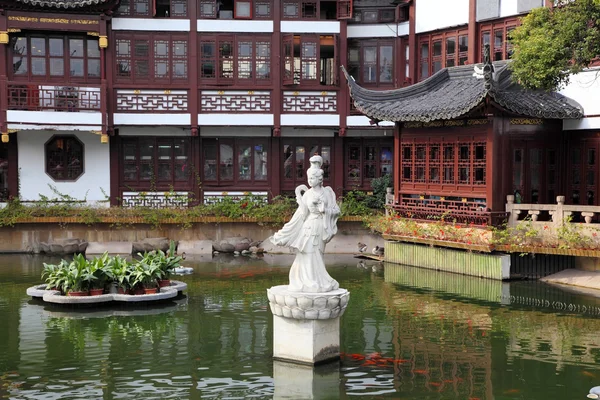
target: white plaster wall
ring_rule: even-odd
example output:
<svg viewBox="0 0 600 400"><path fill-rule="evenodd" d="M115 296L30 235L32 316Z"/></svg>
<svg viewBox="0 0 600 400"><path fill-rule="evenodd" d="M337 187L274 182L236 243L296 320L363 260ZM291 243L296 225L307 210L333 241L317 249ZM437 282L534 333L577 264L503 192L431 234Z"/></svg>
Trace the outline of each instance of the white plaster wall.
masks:
<svg viewBox="0 0 600 400"><path fill-rule="evenodd" d="M426 32L453 26L468 24L469 10L469 0L420 0L415 3L416 7L416 33Z"/></svg>
<svg viewBox="0 0 600 400"><path fill-rule="evenodd" d="M585 116L600 114L600 103L598 100L598 95L600 92L600 68L593 68L571 76L569 84L559 92L560 93L578 102L583 108Z"/></svg>
<svg viewBox="0 0 600 400"><path fill-rule="evenodd" d="M47 131L37 131L17 134L20 184L20 195L23 200L40 200L40 194L53 198L57 198L48 185L54 186L60 193L67 194L79 200L86 198L86 192L88 204L106 200L102 193L101 188L108 194L110 190L110 177L109 144L100 144L100 135L84 132L69 132L78 138L84 145L84 173L76 182L56 182L45 173L45 155L44 144L57 132ZM100 203L97 205L107 205L107 203Z"/></svg>
<svg viewBox="0 0 600 400"><path fill-rule="evenodd" d="M274 25L273 21L255 20L256 21L248 20L229 20L225 21L217 19L197 19L197 30L200 32L231 32L254 33L271 33L274 29Z"/></svg>
<svg viewBox="0 0 600 400"><path fill-rule="evenodd" d="M185 19L165 19L143 18L112 18L112 30L153 31L173 31L186 32L190 31L190 21Z"/></svg>
<svg viewBox="0 0 600 400"><path fill-rule="evenodd" d="M518 0L498 0L500 3L500 17L506 17L519 14L518 13L518 9L517 4Z"/></svg>
<svg viewBox="0 0 600 400"><path fill-rule="evenodd" d="M330 33L334 34L336 33L340 33L340 21L281 21L280 29L282 33Z"/></svg>

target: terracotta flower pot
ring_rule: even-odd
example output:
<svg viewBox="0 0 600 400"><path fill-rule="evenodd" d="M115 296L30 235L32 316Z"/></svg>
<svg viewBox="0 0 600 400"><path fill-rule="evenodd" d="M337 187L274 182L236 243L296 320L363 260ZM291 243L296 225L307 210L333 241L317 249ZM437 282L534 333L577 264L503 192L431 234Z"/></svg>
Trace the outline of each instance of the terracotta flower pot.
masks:
<svg viewBox="0 0 600 400"><path fill-rule="evenodd" d="M94 296L101 295L104 293L104 289L90 289L89 294L90 296Z"/></svg>
<svg viewBox="0 0 600 400"><path fill-rule="evenodd" d="M67 293L67 296L88 296L89 294L89 292L87 291L71 291Z"/></svg>
<svg viewBox="0 0 600 400"><path fill-rule="evenodd" d="M145 292L144 288L135 288L130 290L130 293L134 295L141 295L145 294Z"/></svg>
<svg viewBox="0 0 600 400"><path fill-rule="evenodd" d="M164 279L160 280L161 279L157 280L158 284L158 285L160 288L164 287L168 287L172 284L171 283L170 279Z"/></svg>
<svg viewBox="0 0 600 400"><path fill-rule="evenodd" d="M120 294L129 294L128 291L127 292L124 288L120 287L117 289L117 293Z"/></svg>
<svg viewBox="0 0 600 400"><path fill-rule="evenodd" d="M144 290L144 294L156 294L158 290L158 288L154 287L156 288L146 288L142 289Z"/></svg>

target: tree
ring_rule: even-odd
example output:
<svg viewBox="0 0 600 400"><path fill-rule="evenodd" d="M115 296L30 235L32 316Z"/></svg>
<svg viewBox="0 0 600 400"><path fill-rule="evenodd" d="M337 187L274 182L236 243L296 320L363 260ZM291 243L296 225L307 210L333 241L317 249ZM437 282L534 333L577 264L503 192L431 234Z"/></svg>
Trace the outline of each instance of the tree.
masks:
<svg viewBox="0 0 600 400"><path fill-rule="evenodd" d="M581 71L588 66L600 53L600 0L557 0L554 8L541 8L535 9L522 20L522 24L511 33L511 41L514 46L511 67L514 79L526 88L534 89L555 90L568 83L570 75Z"/></svg>

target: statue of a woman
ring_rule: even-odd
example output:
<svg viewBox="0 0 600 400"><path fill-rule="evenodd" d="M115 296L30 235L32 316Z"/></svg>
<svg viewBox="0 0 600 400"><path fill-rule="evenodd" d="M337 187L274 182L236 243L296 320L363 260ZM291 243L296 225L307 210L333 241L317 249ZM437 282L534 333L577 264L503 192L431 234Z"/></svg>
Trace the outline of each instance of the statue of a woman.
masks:
<svg viewBox="0 0 600 400"><path fill-rule="evenodd" d="M288 291L317 293L331 291L339 288L339 284L327 273L323 258L325 246L337 232L336 225L340 210L336 202L335 192L329 187L323 187L323 171L321 167L323 161L321 156L316 155L310 158L311 167L307 171L308 182L311 188L301 185L296 188L296 200L299 206L292 218L281 230L274 234L271 240L275 245L290 247L296 251L296 256L289 273L290 282Z"/></svg>

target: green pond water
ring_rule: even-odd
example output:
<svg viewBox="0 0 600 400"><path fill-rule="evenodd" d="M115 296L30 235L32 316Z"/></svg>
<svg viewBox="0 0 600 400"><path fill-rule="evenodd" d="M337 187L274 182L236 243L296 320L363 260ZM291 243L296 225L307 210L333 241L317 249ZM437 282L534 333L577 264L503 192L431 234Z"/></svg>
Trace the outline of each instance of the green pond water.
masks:
<svg viewBox="0 0 600 400"><path fill-rule="evenodd" d="M600 384L600 300L589 294L578 294L535 282L504 283L389 264L361 262L349 256L326 259L330 274L351 292L350 304L341 320L341 349L343 353L340 363L311 370L272 362L272 317L267 303L266 288L286 283L291 256L268 256L263 259L227 258L205 262L185 260L196 272L176 278L188 284L187 296L159 307L90 309L79 311L41 304L26 296L26 288L40 282L42 263L57 259L13 255L0 258L0 398L25 399L232 399L255 398L345 398L349 397L415 399L584 399L590 388Z"/></svg>

